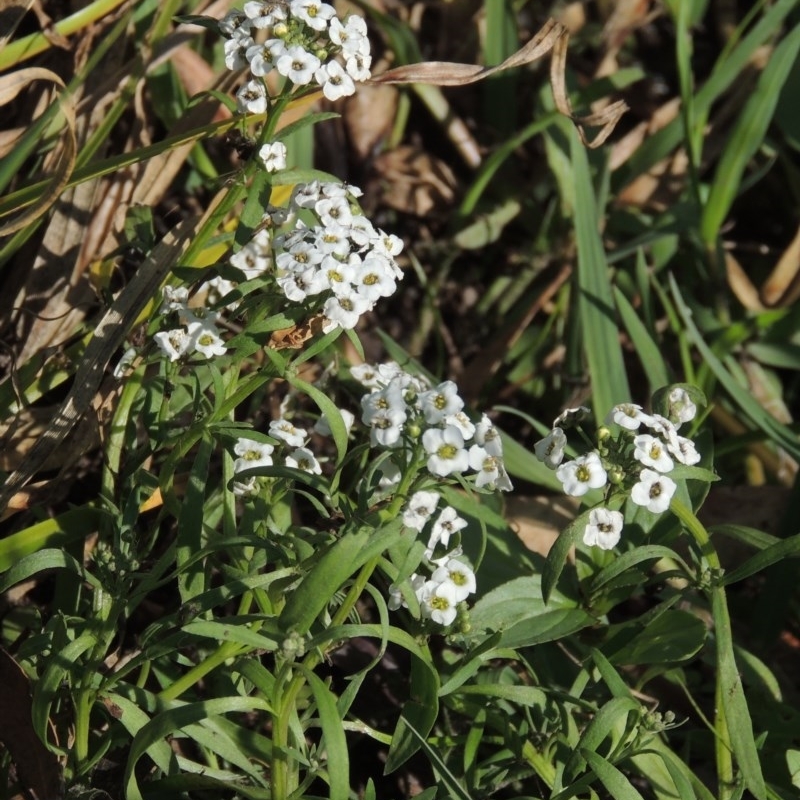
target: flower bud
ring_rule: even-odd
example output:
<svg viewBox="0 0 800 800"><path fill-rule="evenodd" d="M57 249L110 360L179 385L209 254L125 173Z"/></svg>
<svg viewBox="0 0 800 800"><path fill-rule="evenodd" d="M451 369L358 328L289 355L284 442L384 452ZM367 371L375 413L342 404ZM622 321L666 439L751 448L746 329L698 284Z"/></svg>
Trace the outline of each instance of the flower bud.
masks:
<svg viewBox="0 0 800 800"><path fill-rule="evenodd" d="M612 466L608 471L608 479L610 484L615 485L621 485L625 478L626 474L624 470L617 466Z"/></svg>
<svg viewBox="0 0 800 800"><path fill-rule="evenodd" d="M601 426L597 431L597 442L603 442L611 436L611 432L609 428L605 426Z"/></svg>

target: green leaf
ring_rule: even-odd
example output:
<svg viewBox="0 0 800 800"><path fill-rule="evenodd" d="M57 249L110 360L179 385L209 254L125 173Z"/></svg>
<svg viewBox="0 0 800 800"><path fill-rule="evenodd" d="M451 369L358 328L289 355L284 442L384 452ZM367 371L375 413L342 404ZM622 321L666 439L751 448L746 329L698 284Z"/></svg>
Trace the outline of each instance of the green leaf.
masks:
<svg viewBox="0 0 800 800"><path fill-rule="evenodd" d="M595 417L600 425L612 406L630 400L630 391L620 344L608 267L599 230L596 199L592 185L586 150L574 129L570 126L572 164L575 187L575 227L578 256L577 265L577 287L579 294L578 307L582 329L582 335L588 370L592 378L592 388Z"/></svg>
<svg viewBox="0 0 800 800"><path fill-rule="evenodd" d="M589 519L590 509L579 516L562 531L551 548L547 556L541 579L543 600L547 603L551 594L555 588L561 575L570 551L579 537L582 536Z"/></svg>
<svg viewBox="0 0 800 800"><path fill-rule="evenodd" d="M578 745L574 750L564 767L564 776L574 779L585 767L585 752L595 753L601 744L607 737L615 732L619 733L625 726L629 715L634 714L637 718L642 712L640 704L631 697L616 697L601 707L581 735Z"/></svg>
<svg viewBox="0 0 800 800"><path fill-rule="evenodd" d="M800 461L800 446L796 434L780 423L766 411L752 394L740 386L705 342L693 320L691 311L683 299L674 276L670 274L670 285L677 307L691 340L703 358L706 364L739 407L747 414L754 424L763 431L776 444L783 448L796 459Z"/></svg>
<svg viewBox="0 0 800 800"><path fill-rule="evenodd" d="M339 465L343 460L347 451L348 433L343 418L337 406L325 393L308 383L292 376L287 376L287 380L293 387L306 394L315 402L320 410L327 418L337 450Z"/></svg>
<svg viewBox="0 0 800 800"><path fill-rule="evenodd" d="M760 77L736 123L719 161L700 223L700 232L707 246L713 245L739 190L743 174L751 159L762 145L779 101L781 89L787 79L800 51L800 26L795 26L773 50Z"/></svg>
<svg viewBox="0 0 800 800"><path fill-rule="evenodd" d="M657 545L645 545L626 552L594 576L589 585L589 593L594 596L602 587L633 567L644 562L663 558L680 560L676 553L671 549ZM681 562L688 574L690 570Z"/></svg>
<svg viewBox="0 0 800 800"><path fill-rule="evenodd" d="M391 773L405 762L418 750L433 727L438 715L439 702L438 698L439 684L438 673L428 661L414 658L411 663L411 674L410 699L404 703L400 718L392 736L392 742L386 761L385 774Z"/></svg>
<svg viewBox="0 0 800 800"><path fill-rule="evenodd" d="M608 627L609 638L602 648L605 655L613 664L662 664L686 661L696 655L704 645L707 633L704 623L697 617L689 612L678 610L667 610L643 625L639 619Z"/></svg>
<svg viewBox="0 0 800 800"><path fill-rule="evenodd" d="M538 574L515 579L501 585L487 594L474 605L470 613L471 631L466 635L467 639L484 638L487 631L500 631L498 646L516 648L555 640L593 624L594 619L580 609L576 608L576 603L557 593L551 595L547 602L543 599L542 579Z"/></svg>
<svg viewBox="0 0 800 800"><path fill-rule="evenodd" d="M100 582L93 576L73 557L65 551L58 549L45 549L23 558L6 572L0 581L0 593L4 592L15 585L32 577L46 570L61 569L66 570L80 577L98 589L102 588Z"/></svg>
<svg viewBox="0 0 800 800"><path fill-rule="evenodd" d="M47 547L61 548L96 531L104 520L111 519L107 513L91 506L84 506L64 513L31 526L0 540L0 573L5 572L25 557Z"/></svg>
<svg viewBox="0 0 800 800"><path fill-rule="evenodd" d="M368 561L376 557L388 547L395 538L401 535L403 528L402 519L398 518L388 523L376 523L375 527L364 525L355 531L347 532L322 555L309 572L291 592L279 619L280 628L287 632L294 631L305 634L318 616L351 576Z"/></svg>
<svg viewBox="0 0 800 800"><path fill-rule="evenodd" d="M208 483L210 459L213 451L213 439L204 436L199 445L197 455L188 479L184 501L181 505L177 532L176 555L176 563L178 571L178 586L182 602L186 603L205 590L204 563L193 559L194 554L202 550L206 487Z"/></svg>
<svg viewBox="0 0 800 800"><path fill-rule="evenodd" d="M320 747L326 754L326 764L330 789L330 800L349 800L349 790L350 784L348 748L341 717L338 712L336 698L318 676L301 664L297 664L296 668L303 673L313 694L319 716L323 737Z"/></svg>
<svg viewBox="0 0 800 800"><path fill-rule="evenodd" d="M723 705L730 742L746 786L758 800L766 800L767 794L754 737L752 723L739 672L734 657L731 623L723 586L715 586L712 591L712 610L716 643L718 678L718 697Z"/></svg>
<svg viewBox="0 0 800 800"><path fill-rule="evenodd" d="M140 758L154 746L158 747L164 738L188 726L216 715L237 712L249 713L255 710L273 711L266 701L258 697L242 697L237 696L218 698L201 702L191 703L166 710L158 714L140 728L134 737L129 750L123 781L126 788L126 797L132 800L144 800L135 775L135 768Z"/></svg>
<svg viewBox="0 0 800 800"><path fill-rule="evenodd" d="M647 378L651 392L669 382L668 370L663 358L661 350L622 291L615 286L613 292L616 305L618 311L636 351Z"/></svg>
<svg viewBox="0 0 800 800"><path fill-rule="evenodd" d="M596 753L586 748L581 748L580 752L585 759L594 773L615 800L645 800L642 796L630 783L621 771Z"/></svg>
<svg viewBox="0 0 800 800"><path fill-rule="evenodd" d="M785 540L780 541L768 547L731 572L724 575L722 583L726 586L751 576L784 559L797 555L800 551L800 533Z"/></svg>

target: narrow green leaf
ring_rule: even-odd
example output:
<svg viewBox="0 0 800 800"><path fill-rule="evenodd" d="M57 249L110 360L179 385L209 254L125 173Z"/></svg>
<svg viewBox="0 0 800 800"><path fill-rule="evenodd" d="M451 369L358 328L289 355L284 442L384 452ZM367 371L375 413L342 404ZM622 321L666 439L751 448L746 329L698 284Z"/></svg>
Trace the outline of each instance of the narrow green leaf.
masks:
<svg viewBox="0 0 800 800"><path fill-rule="evenodd" d="M292 386L310 397L315 402L322 413L326 416L337 451L339 465L343 460L347 451L348 433L342 415L335 403L322 391L308 383L292 376L287 376L287 380Z"/></svg>
<svg viewBox="0 0 800 800"><path fill-rule="evenodd" d="M73 557L65 551L58 549L45 549L23 558L5 573L0 581L0 594L17 584L46 570L63 569L77 575L97 588L101 588L99 581L92 575Z"/></svg>
<svg viewBox="0 0 800 800"><path fill-rule="evenodd" d="M730 616L728 610L724 587L720 585L713 588L711 597L718 666L719 696L724 709L729 738L746 786L758 800L766 800L767 794L757 749L749 710L734 655Z"/></svg>
<svg viewBox="0 0 800 800"><path fill-rule="evenodd" d="M585 768L584 752L595 753L602 742L616 729L621 727L629 714L641 715L642 710L640 704L631 697L616 697L611 700L601 707L581 735L578 745L568 760L564 768L564 775L573 779Z"/></svg>
<svg viewBox="0 0 800 800"><path fill-rule="evenodd" d="M597 203L592 185L586 150L573 127L570 126L572 166L575 185L575 223L578 258L577 270L578 306L588 370L592 380L593 405L598 425L602 422L611 407L630 400L630 391L620 344L608 267L599 230Z"/></svg>
<svg viewBox="0 0 800 800"><path fill-rule="evenodd" d="M413 659L411 665L411 676L410 699L403 706L402 712L392 736L392 742L386 761L385 773L390 773L407 761L418 750L433 727L438 715L439 701L438 702L439 680L437 671L428 660Z"/></svg>
<svg viewBox="0 0 800 800"><path fill-rule="evenodd" d="M700 223L700 232L707 246L713 245L739 190L743 174L748 164L762 144L776 109L782 87L787 79L800 51L800 26L795 26L772 52L754 90L750 93L749 98L735 125L718 164Z"/></svg>
<svg viewBox="0 0 800 800"><path fill-rule="evenodd" d="M200 442L195 460L188 479L184 501L181 505L177 531L176 560L178 571L178 585L182 603L188 602L205 590L204 564L200 561L193 560L193 556L203 548L203 525L205 505L205 494L208 481L210 459L213 451L213 439L204 437Z"/></svg>
<svg viewBox="0 0 800 800"><path fill-rule="evenodd" d="M561 532L548 553L542 575L542 593L543 598L546 604L557 584L567 560L569 553L580 535L581 537L589 520L590 509L580 515Z"/></svg>
<svg viewBox="0 0 800 800"><path fill-rule="evenodd" d="M299 584L289 595L279 621L282 630L288 632L293 630L301 634L306 633L317 617L350 577L363 565L386 549L394 538L400 535L403 527L401 518L373 527L365 525L357 530L346 533L325 552Z"/></svg>
<svg viewBox="0 0 800 800"><path fill-rule="evenodd" d="M670 285L676 305L691 340L703 358L706 364L739 407L747 414L754 424L764 432L770 439L783 448L796 459L800 460L800 444L796 434L780 423L766 411L752 394L740 386L707 344L706 344L692 318L692 312L683 299L674 276L670 274Z"/></svg>
<svg viewBox="0 0 800 800"><path fill-rule="evenodd" d="M615 800L645 800L642 796L630 783L620 770L596 753L586 748L581 748L580 752L587 762L594 773Z"/></svg>
<svg viewBox="0 0 800 800"><path fill-rule="evenodd" d="M27 556L47 547L62 548L68 544L86 536L98 529L102 521L110 517L107 513L90 506L85 506L64 513L31 526L0 540L0 573L7 571Z"/></svg>
<svg viewBox="0 0 800 800"><path fill-rule="evenodd" d="M295 665L304 675L313 694L319 716L319 720L324 739L322 749L326 754L326 764L330 789L330 800L349 800L349 790L350 784L348 748L342 721L339 715L335 697L319 677L301 664Z"/></svg>
<svg viewBox="0 0 800 800"><path fill-rule="evenodd" d="M617 287L613 287L613 291L617 309L633 344L648 381L651 395L658 387L667 385L670 381L667 367L662 356L661 350L624 294Z"/></svg>
<svg viewBox="0 0 800 800"><path fill-rule="evenodd" d="M142 793L135 775L135 767L139 760L155 744L162 741L166 737L187 726L218 714L238 712L249 712L256 710L273 711L265 701L257 697L236 697L219 698L202 702L191 703L161 712L140 728L131 743L123 779L127 798L131 800L144 800Z"/></svg>
<svg viewBox="0 0 800 800"><path fill-rule="evenodd" d="M800 533L787 539L774 544L758 553L736 569L724 575L722 583L726 586L749 577L786 558L796 556L800 551Z"/></svg>
<svg viewBox="0 0 800 800"><path fill-rule="evenodd" d="M589 592L594 595L606 584L633 567L643 562L665 558L678 560L689 574L688 568L673 550L659 545L644 545L625 553L595 575L590 584Z"/></svg>

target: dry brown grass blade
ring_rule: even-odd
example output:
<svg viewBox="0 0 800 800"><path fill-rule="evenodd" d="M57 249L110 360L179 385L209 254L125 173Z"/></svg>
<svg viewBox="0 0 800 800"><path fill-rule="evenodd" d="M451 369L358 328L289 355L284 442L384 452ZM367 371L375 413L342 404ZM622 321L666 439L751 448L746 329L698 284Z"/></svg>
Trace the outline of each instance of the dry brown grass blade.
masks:
<svg viewBox="0 0 800 800"><path fill-rule="evenodd" d="M0 0L0 39L0 48L2 48L14 35L19 24L24 16L33 4L35 0Z"/></svg>
<svg viewBox="0 0 800 800"><path fill-rule="evenodd" d="M22 229L46 212L56 201L71 175L75 164L77 152L76 123L73 97L64 92L58 96L58 103L65 122L65 134L61 140L61 151L50 182L37 201L23 212L15 219L0 226L0 236L12 234ZM41 68L26 68L4 76L0 76L0 106L5 105L16 97L20 91L35 81L44 80L55 84L63 90L65 85L59 76L52 71Z"/></svg>
<svg viewBox="0 0 800 800"><path fill-rule="evenodd" d="M792 241L782 255L776 266L763 285L761 291L761 298L766 306L773 307L786 307L794 303L800 296L800 226Z"/></svg>
<svg viewBox="0 0 800 800"><path fill-rule="evenodd" d="M373 78L371 82L383 84L419 83L441 86L461 86L473 83L505 70L530 64L552 51L550 80L556 106L559 112L574 121L584 146L595 148L604 143L627 108L625 101L617 101L600 112L583 117L577 117L573 113L566 90L566 56L569 37L568 28L551 18L528 43L499 65L488 67L451 62L426 62L398 67ZM583 130L585 126L602 128L592 141L588 140Z"/></svg>
<svg viewBox="0 0 800 800"><path fill-rule="evenodd" d="M177 263L205 221L213 212L224 192L219 194L203 216L184 220L156 246L115 301L95 326L95 332L77 369L72 388L51 423L33 447L24 462L7 480L0 494L0 510L4 509L16 492L27 484L40 469L55 448L59 446L81 418L91 407L110 359L123 342L129 329L149 300L153 296L173 265Z"/></svg>

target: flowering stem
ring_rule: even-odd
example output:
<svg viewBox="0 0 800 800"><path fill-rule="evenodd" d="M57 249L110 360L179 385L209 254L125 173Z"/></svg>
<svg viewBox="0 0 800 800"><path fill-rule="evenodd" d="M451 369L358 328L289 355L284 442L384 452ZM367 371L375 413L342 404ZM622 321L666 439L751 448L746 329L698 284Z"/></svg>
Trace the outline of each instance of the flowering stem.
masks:
<svg viewBox="0 0 800 800"><path fill-rule="evenodd" d="M726 702L721 671L721 666L724 660L733 656L726 646L731 623L723 585L717 581L713 581L707 595L712 605L714 615L716 654L715 725L716 734L715 749L718 779L718 795L721 800L726 800L733 795L734 785L734 774L731 737L726 711ZM721 571L721 563L706 529L689 507L685 506L680 500L673 498L670 505L671 509L698 544L701 554L711 570L718 575Z"/></svg>

